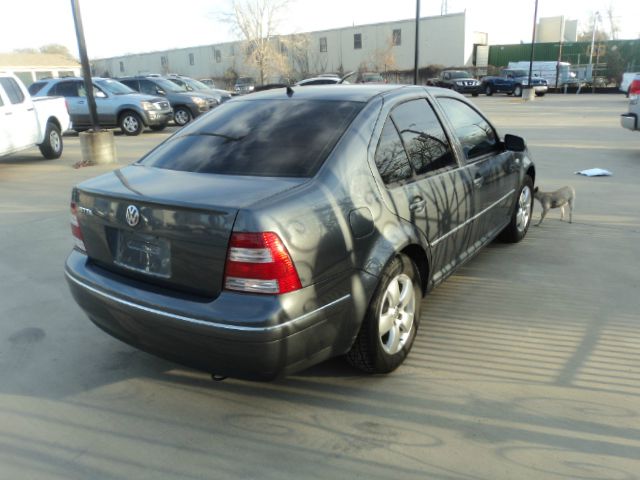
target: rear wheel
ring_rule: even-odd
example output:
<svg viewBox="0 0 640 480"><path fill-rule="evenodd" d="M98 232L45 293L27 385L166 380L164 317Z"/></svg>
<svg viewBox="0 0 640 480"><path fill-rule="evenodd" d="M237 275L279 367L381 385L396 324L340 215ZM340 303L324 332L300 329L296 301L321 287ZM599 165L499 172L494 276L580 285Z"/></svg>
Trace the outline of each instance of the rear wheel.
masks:
<svg viewBox="0 0 640 480"><path fill-rule="evenodd" d="M44 141L38 146L45 159L55 159L61 156L63 149L63 142L60 128L52 122L48 122L46 126Z"/></svg>
<svg viewBox="0 0 640 480"><path fill-rule="evenodd" d="M402 364L412 347L419 323L421 298L420 277L416 267L409 257L401 254L392 260L383 273L354 344L347 355L348 361L357 368L370 373L389 373Z"/></svg>
<svg viewBox="0 0 640 480"><path fill-rule="evenodd" d="M127 111L121 114L120 119L119 125L123 133L128 136L135 136L139 135L142 131L144 127L143 123L139 115L132 111Z"/></svg>
<svg viewBox="0 0 640 480"><path fill-rule="evenodd" d="M500 239L509 243L516 243L520 241L525 237L531 222L533 203L533 179L528 175L526 175L519 191L509 224L500 234Z"/></svg>

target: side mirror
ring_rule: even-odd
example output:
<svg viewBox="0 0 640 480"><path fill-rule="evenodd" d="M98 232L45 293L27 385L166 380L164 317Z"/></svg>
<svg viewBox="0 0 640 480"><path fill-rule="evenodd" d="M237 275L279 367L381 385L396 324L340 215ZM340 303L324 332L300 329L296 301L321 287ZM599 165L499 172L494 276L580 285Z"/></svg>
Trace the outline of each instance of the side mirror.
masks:
<svg viewBox="0 0 640 480"><path fill-rule="evenodd" d="M525 142L523 138L516 135L506 134L504 138L504 144L506 149L510 151L518 152L522 152L526 150L526 146Z"/></svg>

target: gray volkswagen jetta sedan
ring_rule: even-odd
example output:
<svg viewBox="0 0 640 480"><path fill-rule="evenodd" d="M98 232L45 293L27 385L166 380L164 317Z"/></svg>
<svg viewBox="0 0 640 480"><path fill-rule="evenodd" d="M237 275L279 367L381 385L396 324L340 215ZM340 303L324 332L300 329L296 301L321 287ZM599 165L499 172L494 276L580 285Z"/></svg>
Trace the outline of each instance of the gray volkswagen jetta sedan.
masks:
<svg viewBox="0 0 640 480"><path fill-rule="evenodd" d="M535 169L523 140L510 134L501 139L489 121L462 96L450 90L412 86L352 85L281 89L235 98L170 137L136 163L81 183L72 190L71 225L75 246L66 263L66 277L75 300L97 326L119 339L150 353L221 376L268 379L292 373L342 354L353 364L366 372L391 372L407 357L419 327L421 298L497 235L512 243L524 238L530 223Z"/></svg>

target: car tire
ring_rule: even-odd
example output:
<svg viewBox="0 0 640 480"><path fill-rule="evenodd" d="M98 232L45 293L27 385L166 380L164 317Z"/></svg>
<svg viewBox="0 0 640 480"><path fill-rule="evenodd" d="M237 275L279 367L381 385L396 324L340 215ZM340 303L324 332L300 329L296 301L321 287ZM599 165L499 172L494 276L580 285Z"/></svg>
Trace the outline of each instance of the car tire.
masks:
<svg viewBox="0 0 640 480"><path fill-rule="evenodd" d="M486 96L492 96L494 92L492 86L490 85L486 85L484 92L485 92Z"/></svg>
<svg viewBox="0 0 640 480"><path fill-rule="evenodd" d="M154 125L150 126L150 129L155 132L159 132L163 130L167 127L167 124L163 124L161 125Z"/></svg>
<svg viewBox="0 0 640 480"><path fill-rule="evenodd" d="M123 133L128 136L137 136L143 131L144 127L142 120L138 114L132 111L124 111L120 116L119 121L119 125L122 132Z"/></svg>
<svg viewBox="0 0 640 480"><path fill-rule="evenodd" d="M63 142L60 128L55 124L51 122L47 122L45 130L44 140L39 146L40 151L45 159L56 159L61 156L63 149Z"/></svg>
<svg viewBox="0 0 640 480"><path fill-rule="evenodd" d="M525 236L531 223L533 208L533 180L529 175L525 175L524 179L518 193L510 220L510 222L500 234L499 239L508 243L516 243L521 241Z"/></svg>
<svg viewBox="0 0 640 480"><path fill-rule="evenodd" d="M383 272L356 339L346 357L350 364L363 371L370 373L389 373L402 364L412 347L419 324L421 298L420 276L415 265L408 256L400 254L389 263Z"/></svg>
<svg viewBox="0 0 640 480"><path fill-rule="evenodd" d="M545 94L545 92L541 92L543 93L536 93L535 95L539 97L543 97Z"/></svg>
<svg viewBox="0 0 640 480"><path fill-rule="evenodd" d="M514 86L513 95L517 97L521 97L522 95L522 87L519 85Z"/></svg>
<svg viewBox="0 0 640 480"><path fill-rule="evenodd" d="M182 127L191 121L193 117L189 109L185 107L177 107L174 112L174 121L177 125Z"/></svg>

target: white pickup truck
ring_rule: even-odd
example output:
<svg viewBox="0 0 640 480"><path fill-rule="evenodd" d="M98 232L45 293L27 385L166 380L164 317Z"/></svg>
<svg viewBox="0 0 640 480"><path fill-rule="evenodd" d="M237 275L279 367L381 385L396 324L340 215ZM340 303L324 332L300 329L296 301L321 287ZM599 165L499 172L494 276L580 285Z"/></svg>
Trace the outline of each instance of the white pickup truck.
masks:
<svg viewBox="0 0 640 480"><path fill-rule="evenodd" d="M50 159L58 158L62 154L63 146L62 133L70 128L70 119L64 98L58 98L48 97L32 99L22 82L14 74L0 72L0 157L20 151L37 145L45 158Z"/></svg>

